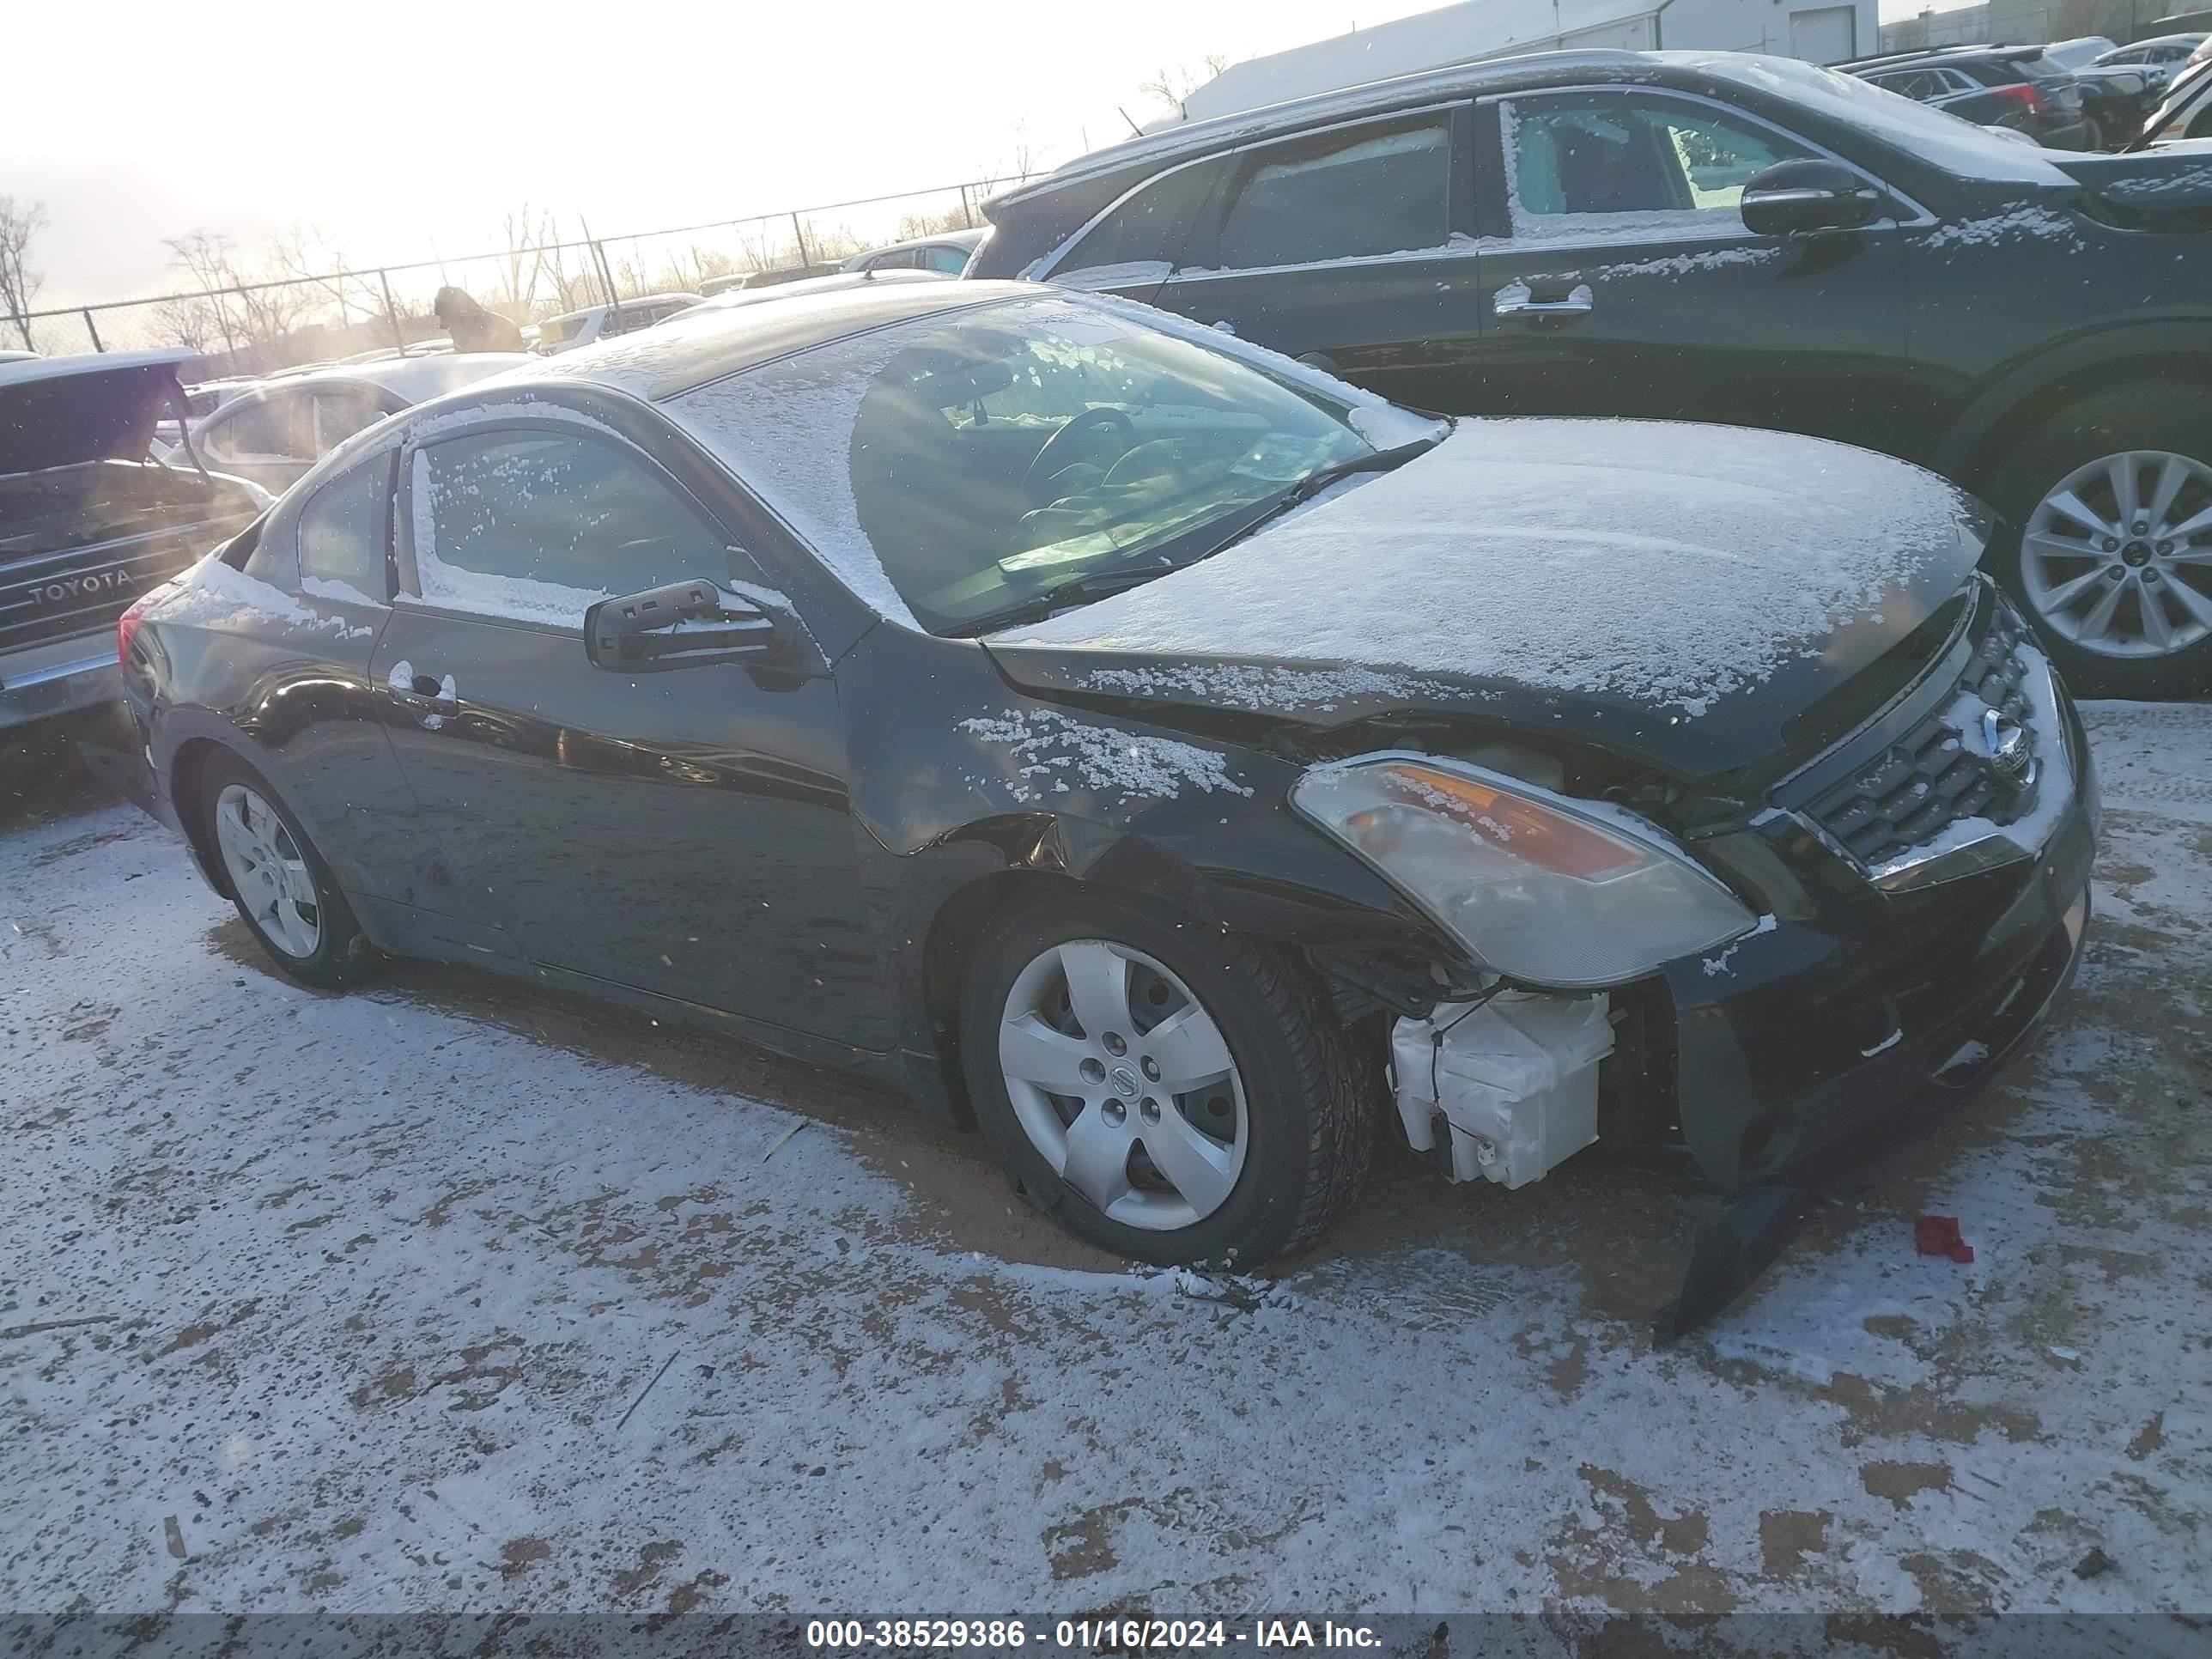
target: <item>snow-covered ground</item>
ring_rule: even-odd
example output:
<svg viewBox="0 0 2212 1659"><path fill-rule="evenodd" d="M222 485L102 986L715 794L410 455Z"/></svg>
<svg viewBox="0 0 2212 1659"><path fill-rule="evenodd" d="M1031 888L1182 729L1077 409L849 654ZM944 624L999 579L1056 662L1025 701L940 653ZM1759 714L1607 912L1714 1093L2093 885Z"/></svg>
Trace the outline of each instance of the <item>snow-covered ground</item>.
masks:
<svg viewBox="0 0 2212 1659"><path fill-rule="evenodd" d="M1265 1282L1133 1273L1071 1243L1014 1203L976 1146L855 1085L455 969L405 967L352 996L316 995L274 977L167 835L125 807L102 807L0 831L0 1604L17 1610L531 1608L1244 1610L2052 1608L2212 1610L2212 708L2102 704L2092 714L2108 811L2092 946L2080 983L2034 1053L1859 1201L1826 1211L1751 1298L1674 1350L1648 1342L1697 1212L1667 1177L1579 1161L1521 1194L1446 1189L1402 1157L1386 1157L1359 1215ZM1915 1255L1912 1215L1956 1214L1973 1264Z"/></svg>

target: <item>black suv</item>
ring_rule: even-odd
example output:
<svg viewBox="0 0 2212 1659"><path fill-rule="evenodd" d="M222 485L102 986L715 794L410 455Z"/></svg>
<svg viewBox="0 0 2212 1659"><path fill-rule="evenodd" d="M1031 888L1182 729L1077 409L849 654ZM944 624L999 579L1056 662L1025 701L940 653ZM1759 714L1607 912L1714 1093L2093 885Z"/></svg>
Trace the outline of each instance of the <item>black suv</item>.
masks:
<svg viewBox="0 0 2212 1659"><path fill-rule="evenodd" d="M995 228L969 268L974 276L1024 276L1115 290L1323 365L1403 403L1462 414L1647 416L1766 426L1856 442L1929 465L1985 497L2002 515L1988 564L2026 603L2070 678L2124 695L2168 696L2212 677L2212 174L2184 154L2077 156L2033 148L1808 64L1734 54L1548 53L1419 75L1152 134L1079 160L988 205Z"/></svg>
<svg viewBox="0 0 2212 1659"><path fill-rule="evenodd" d="M2045 58L2040 45L2019 47L1975 46L1938 49L1858 60L1835 66L1883 88L1982 125L2010 128L2049 147L2067 149L2094 149L2097 135L2084 110L2081 88L2074 74Z"/></svg>

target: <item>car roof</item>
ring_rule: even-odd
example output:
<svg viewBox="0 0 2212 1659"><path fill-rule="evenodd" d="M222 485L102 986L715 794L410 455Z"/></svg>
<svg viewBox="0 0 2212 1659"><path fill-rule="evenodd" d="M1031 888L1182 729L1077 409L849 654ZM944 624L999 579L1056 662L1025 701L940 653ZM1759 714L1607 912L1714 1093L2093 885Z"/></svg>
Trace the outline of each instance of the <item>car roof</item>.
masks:
<svg viewBox="0 0 2212 1659"><path fill-rule="evenodd" d="M287 391L372 385L391 392L413 404L497 374L541 361L529 353L493 353L449 354L329 367L261 383L265 389Z"/></svg>
<svg viewBox="0 0 2212 1659"><path fill-rule="evenodd" d="M818 294L840 292L859 287L917 283L942 283L956 280L948 274L915 269L845 270L752 289L726 289L665 320L662 325L702 311L721 311Z"/></svg>
<svg viewBox="0 0 2212 1659"><path fill-rule="evenodd" d="M1423 71L1316 94L1259 108L1168 125L1085 155L992 198L987 209L1048 194L1073 181L1109 173L1138 164L1206 155L1243 140L1302 129L1340 112L1351 115L1391 105L1510 88L1578 70L1610 70L1625 76L1665 61L1662 54L1595 49L1540 52Z"/></svg>
<svg viewBox="0 0 2212 1659"><path fill-rule="evenodd" d="M934 234L915 237L870 247L852 257L855 258L870 258L883 253L912 248L936 246L952 246L972 250L988 233L988 226L970 228L957 228Z"/></svg>
<svg viewBox="0 0 2212 1659"><path fill-rule="evenodd" d="M150 350L79 354L46 357L35 356L0 363L0 386L11 386L148 367L173 367L201 355L191 348L174 347Z"/></svg>
<svg viewBox="0 0 2212 1659"><path fill-rule="evenodd" d="M927 315L1011 301L1066 296L1062 291L1029 283L946 281L867 282L798 295L776 294L755 304L705 307L662 325L550 358L527 358L528 365L501 378L501 387L598 383L653 402L669 398L742 370L844 337Z"/></svg>
<svg viewBox="0 0 2212 1659"><path fill-rule="evenodd" d="M2043 46L2006 47L1987 45L1959 45L1923 49L1836 64L1828 67L1862 76L1870 71L1913 68L1923 64L1970 59L1989 59L2015 63L2042 54Z"/></svg>
<svg viewBox="0 0 2212 1659"><path fill-rule="evenodd" d="M625 297L619 302L623 307L641 307L666 302L697 303L707 296L684 291L668 291L647 295ZM613 307L610 302L602 302L543 319L538 326L583 318L611 311Z"/></svg>

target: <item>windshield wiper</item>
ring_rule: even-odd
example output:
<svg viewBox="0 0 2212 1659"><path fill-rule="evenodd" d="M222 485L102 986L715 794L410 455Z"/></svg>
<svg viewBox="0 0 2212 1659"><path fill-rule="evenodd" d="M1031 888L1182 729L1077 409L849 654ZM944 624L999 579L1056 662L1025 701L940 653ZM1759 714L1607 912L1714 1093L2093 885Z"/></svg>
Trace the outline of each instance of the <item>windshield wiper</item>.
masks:
<svg viewBox="0 0 2212 1659"><path fill-rule="evenodd" d="M1123 566L1071 578L1022 601L963 624L961 635L971 635L1045 617L1069 605L1103 598L1211 557L1344 478L1363 473L1393 470L1432 448L1443 440L1437 436L1360 455L1320 468L1301 478L1269 500L1225 537L1182 559L1156 559L1135 567Z"/></svg>
<svg viewBox="0 0 2212 1659"><path fill-rule="evenodd" d="M1072 578L1048 587L1017 604L994 611L963 625L959 631L963 636L980 634L1020 623L1040 620L1067 605L1089 601L1146 582L1178 568L1175 562L1162 558L1135 567L1122 567Z"/></svg>
<svg viewBox="0 0 2212 1659"><path fill-rule="evenodd" d="M1443 441L1441 435L1350 458L1316 470L1291 484L1224 537L1181 563L1195 563L1225 550L1344 478L1368 472L1391 471L1427 452Z"/></svg>

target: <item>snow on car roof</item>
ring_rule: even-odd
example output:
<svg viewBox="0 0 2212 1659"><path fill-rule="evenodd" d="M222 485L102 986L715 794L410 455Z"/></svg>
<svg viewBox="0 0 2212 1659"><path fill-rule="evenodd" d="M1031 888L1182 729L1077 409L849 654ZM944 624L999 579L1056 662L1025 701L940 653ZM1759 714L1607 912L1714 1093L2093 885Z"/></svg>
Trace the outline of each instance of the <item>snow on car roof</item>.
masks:
<svg viewBox="0 0 2212 1659"><path fill-rule="evenodd" d="M1129 164L1211 152L1228 143L1280 131L1295 131L1337 112L1356 114L1384 106L1476 91L1586 69L1635 67L1652 55L1617 50L1590 49L1534 53L1405 75L1211 118L1176 124L1083 155L991 199L985 210L1052 191L1073 180L1110 173Z"/></svg>
<svg viewBox="0 0 2212 1659"><path fill-rule="evenodd" d="M727 307L704 305L658 325L550 358L536 360L536 370L512 375L514 381L595 380L650 401L661 401L748 368L846 336L937 311L1038 295L1036 283L944 281L866 282L803 294L770 289L758 303Z"/></svg>
<svg viewBox="0 0 2212 1659"><path fill-rule="evenodd" d="M39 381L154 367L171 367L201 355L191 348L174 347L150 350L81 354L46 357L35 356L0 363L0 386L14 386Z"/></svg>
<svg viewBox="0 0 2212 1659"><path fill-rule="evenodd" d="M666 291L654 294L625 297L619 301L623 308L634 309L668 303L698 303L707 296L688 291ZM539 327L607 313L615 308L611 304L604 302L583 307L543 319Z"/></svg>
<svg viewBox="0 0 2212 1659"><path fill-rule="evenodd" d="M1209 154L1242 141L1303 129L1334 116L1350 116L1442 98L1553 84L1585 71L1611 71L1615 77L1666 69L1696 71L1800 103L1810 102L1829 118L1848 124L1883 143L1976 179L2064 185L2065 176L2027 146L2007 144L1970 122L1881 91L1869 83L1796 60L1743 52L1592 49L1531 53L1409 74L1212 118L1170 125L1076 159L987 202L986 212L1134 164Z"/></svg>

